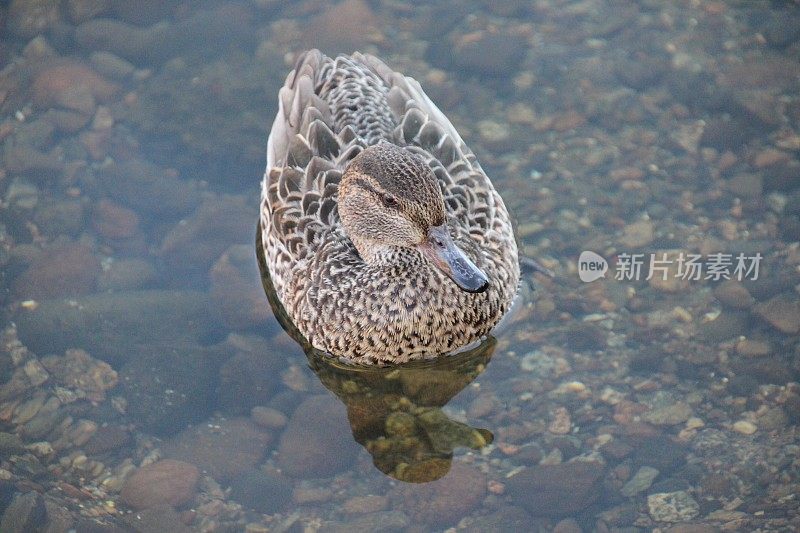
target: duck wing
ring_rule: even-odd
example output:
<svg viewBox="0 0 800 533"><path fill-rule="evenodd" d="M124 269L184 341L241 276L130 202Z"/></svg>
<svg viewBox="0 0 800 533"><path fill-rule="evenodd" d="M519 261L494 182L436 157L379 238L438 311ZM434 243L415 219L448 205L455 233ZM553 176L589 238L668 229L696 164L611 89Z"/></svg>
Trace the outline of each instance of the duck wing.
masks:
<svg viewBox="0 0 800 533"><path fill-rule="evenodd" d="M348 126L335 129L335 118L329 105L319 94L319 79L329 67L333 60L312 49L298 59L295 69L291 71L279 93L279 109L271 130L267 147L267 166L262 185L261 226L265 248L274 250L268 261L279 271L284 263L289 265L302 260L320 244L328 233L335 230L340 224L336 203L339 183L346 162L362 150L365 142Z"/></svg>

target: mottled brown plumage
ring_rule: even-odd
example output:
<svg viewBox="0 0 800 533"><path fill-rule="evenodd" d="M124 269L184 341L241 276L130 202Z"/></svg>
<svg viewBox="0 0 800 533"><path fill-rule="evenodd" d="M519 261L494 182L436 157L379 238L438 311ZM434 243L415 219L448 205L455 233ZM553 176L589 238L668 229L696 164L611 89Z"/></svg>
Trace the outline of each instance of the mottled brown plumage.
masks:
<svg viewBox="0 0 800 533"><path fill-rule="evenodd" d="M331 59L314 50L303 54L279 94L280 108L268 140L267 169L262 185L261 243L276 293L295 325L313 346L345 360L360 363L398 363L448 354L486 335L511 305L519 280L517 250L506 206L451 123L427 97L415 80L394 72L374 56L358 54Z"/></svg>

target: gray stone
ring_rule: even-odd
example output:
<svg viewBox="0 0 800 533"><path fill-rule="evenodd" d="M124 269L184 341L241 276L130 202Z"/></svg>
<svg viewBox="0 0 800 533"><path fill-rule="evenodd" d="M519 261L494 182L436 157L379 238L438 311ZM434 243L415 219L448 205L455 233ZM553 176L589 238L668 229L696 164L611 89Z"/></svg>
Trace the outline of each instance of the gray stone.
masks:
<svg viewBox="0 0 800 533"><path fill-rule="evenodd" d="M505 505L493 513L475 518L464 530L465 533L500 533L531 530L531 524L534 518L522 508L509 505Z"/></svg>
<svg viewBox="0 0 800 533"><path fill-rule="evenodd" d="M684 464L685 464L687 451L685 446L666 437L666 435L645 440L636 444L633 459L635 464L639 466L650 466L656 468L663 474L671 472Z"/></svg>
<svg viewBox="0 0 800 533"><path fill-rule="evenodd" d="M294 477L307 477L314 478L331 476L349 467L354 461L358 448L350 434L345 409L337 399L328 395L321 395L308 398L296 409L281 437L277 457L277 463L287 475Z"/></svg>
<svg viewBox="0 0 800 533"><path fill-rule="evenodd" d="M92 53L90 59L92 67L99 73L110 78L118 80L125 80L135 72L135 66L127 61L109 52L100 51Z"/></svg>
<svg viewBox="0 0 800 533"><path fill-rule="evenodd" d="M257 352L241 351L224 363L220 370L219 391L219 406L222 411L231 415L240 415L250 412L254 407L267 404L279 387L279 378L284 362L272 353L263 351Z"/></svg>
<svg viewBox="0 0 800 533"><path fill-rule="evenodd" d="M509 494L515 502L536 516L569 516L580 512L593 503L599 495L598 487L605 470L604 466L596 461L574 461L566 463L551 465L536 465L520 472L509 478L506 485Z"/></svg>
<svg viewBox="0 0 800 533"><path fill-rule="evenodd" d="M169 506L165 505L125 515L125 520L137 533L161 533L165 532L176 533L192 533L193 530L183 523L179 514Z"/></svg>
<svg viewBox="0 0 800 533"><path fill-rule="evenodd" d="M200 190L197 182L180 179L171 173L144 160L135 159L107 165L98 172L98 178L108 196L138 211L158 215L177 218L189 211L200 203Z"/></svg>
<svg viewBox="0 0 800 533"><path fill-rule="evenodd" d="M24 445L19 436L10 433L0 432L0 456L6 457L10 455L24 451Z"/></svg>
<svg viewBox="0 0 800 533"><path fill-rule="evenodd" d="M410 521L407 515L399 511L381 511L357 517L348 522L328 522L323 524L319 531L321 533L389 533L406 531Z"/></svg>
<svg viewBox="0 0 800 533"><path fill-rule="evenodd" d="M246 507L265 514L273 514L284 508L291 500L293 486L292 481L274 472L264 472L260 470L250 470L233 478L231 482L231 498Z"/></svg>
<svg viewBox="0 0 800 533"><path fill-rule="evenodd" d="M173 272L201 272L205 274L209 268L231 244L238 243L252 245L249 241L257 214L256 208L242 196L225 195L211 197L204 201L184 223L176 225L163 239L160 251L160 255ZM258 284L252 286L257 289ZM254 270L253 275L258 275Z"/></svg>
<svg viewBox="0 0 800 533"><path fill-rule="evenodd" d="M643 415L644 420L656 425L674 425L682 423L689 419L693 413L691 406L684 402L676 402L676 403L651 410Z"/></svg>
<svg viewBox="0 0 800 533"><path fill-rule="evenodd" d="M128 415L144 430L162 435L168 435L178 432L189 424L199 421L210 413L214 389L216 368L213 359L204 348L193 344L173 345L142 347L134 351L135 355L119 370L123 393L128 402Z"/></svg>
<svg viewBox="0 0 800 533"><path fill-rule="evenodd" d="M699 504L685 491L678 491L674 492L657 493L649 495L647 501L649 514L654 520L662 522L681 522L693 519L699 514Z"/></svg>
<svg viewBox="0 0 800 533"><path fill-rule="evenodd" d="M491 74L507 74L519 64L525 56L528 46L526 38L522 36L498 32L487 32L482 32L477 39L463 42L458 42L452 47L453 59L456 65L465 69Z"/></svg>
<svg viewBox="0 0 800 533"><path fill-rule="evenodd" d="M17 496L5 511L0 522L0 531L7 533L27 533L33 531L38 531L46 523L46 510L43 498L39 493L33 491Z"/></svg>
<svg viewBox="0 0 800 533"><path fill-rule="evenodd" d="M658 470L649 466L642 466L631 479L627 481L620 491L624 496L631 497L648 489L659 474Z"/></svg>

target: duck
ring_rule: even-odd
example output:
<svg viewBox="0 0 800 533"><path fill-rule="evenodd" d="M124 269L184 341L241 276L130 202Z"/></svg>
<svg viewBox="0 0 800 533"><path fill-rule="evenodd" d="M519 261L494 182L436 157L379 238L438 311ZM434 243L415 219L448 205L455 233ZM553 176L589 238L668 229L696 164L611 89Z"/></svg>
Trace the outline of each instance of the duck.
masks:
<svg viewBox="0 0 800 533"><path fill-rule="evenodd" d="M394 71L376 56L357 52L332 58L315 49L301 53L278 93L278 110L267 141L267 164L261 186L258 253L263 257L276 296L295 328L312 347L347 364L384 366L433 359L461 352L485 339L514 302L520 279L518 250L509 213L501 197L458 131L413 78Z"/></svg>

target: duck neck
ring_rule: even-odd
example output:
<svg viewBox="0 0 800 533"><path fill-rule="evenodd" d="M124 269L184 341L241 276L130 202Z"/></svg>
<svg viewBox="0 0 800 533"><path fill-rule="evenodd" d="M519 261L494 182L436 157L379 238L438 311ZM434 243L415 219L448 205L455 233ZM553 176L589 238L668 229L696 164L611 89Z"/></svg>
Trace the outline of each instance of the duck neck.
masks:
<svg viewBox="0 0 800 533"><path fill-rule="evenodd" d="M385 265L395 262L396 250L395 246L379 245L364 239L355 238L351 239L363 261L371 266Z"/></svg>

